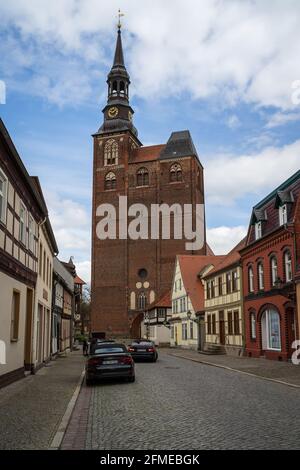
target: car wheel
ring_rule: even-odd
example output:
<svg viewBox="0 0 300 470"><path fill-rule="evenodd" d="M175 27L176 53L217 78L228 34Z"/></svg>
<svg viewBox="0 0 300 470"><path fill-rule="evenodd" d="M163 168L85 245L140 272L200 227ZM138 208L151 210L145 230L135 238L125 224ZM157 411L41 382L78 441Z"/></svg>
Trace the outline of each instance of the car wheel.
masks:
<svg viewBox="0 0 300 470"><path fill-rule="evenodd" d="M128 378L128 382L132 383L135 382L135 376L130 377Z"/></svg>

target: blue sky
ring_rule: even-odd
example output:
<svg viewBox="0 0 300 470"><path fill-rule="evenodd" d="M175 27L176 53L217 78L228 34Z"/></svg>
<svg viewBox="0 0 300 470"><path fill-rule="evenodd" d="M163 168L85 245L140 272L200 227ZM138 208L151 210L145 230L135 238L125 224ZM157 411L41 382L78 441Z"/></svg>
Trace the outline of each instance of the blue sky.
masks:
<svg viewBox="0 0 300 470"><path fill-rule="evenodd" d="M0 30L0 79L6 83L6 104L0 104L0 113L29 172L40 177L63 260L74 254L80 275L89 281L92 153L92 134L101 125L106 93L106 75L112 63L116 37L116 13L119 7L125 12L123 38L127 67L131 76L131 104L135 110L134 121L143 145L165 143L173 130L189 129L205 169L206 209L209 242L217 253L226 252L244 235L253 205L300 167L300 92L300 63L300 5L298 1L273 1L271 9L269 1L205 0L173 0L171 10L168 2L161 0L121 0L102 3L95 0L65 0L50 3L43 0L12 0L8 3L0 0L0 15L2 19Z"/></svg>

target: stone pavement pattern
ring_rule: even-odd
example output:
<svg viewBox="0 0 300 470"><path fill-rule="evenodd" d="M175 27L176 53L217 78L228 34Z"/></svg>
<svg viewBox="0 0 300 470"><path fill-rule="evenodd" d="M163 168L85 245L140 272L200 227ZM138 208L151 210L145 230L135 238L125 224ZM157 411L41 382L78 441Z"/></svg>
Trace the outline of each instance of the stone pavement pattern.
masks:
<svg viewBox="0 0 300 470"><path fill-rule="evenodd" d="M73 417L64 439L62 449L91 449L112 450L139 449L143 450L228 449L295 449L300 447L300 391L287 386L266 381L234 372L197 363L169 355L167 352L161 351L158 363L136 363L136 384L114 383L99 384L91 388L83 386L78 403L73 413ZM76 422L82 425L76 438Z"/></svg>
<svg viewBox="0 0 300 470"><path fill-rule="evenodd" d="M29 376L0 390L0 450L25 449L47 449L51 442L77 385L84 366L84 361L81 352L75 352L65 357L59 358L55 361L50 362L48 366L40 369L35 376Z"/></svg>
<svg viewBox="0 0 300 470"><path fill-rule="evenodd" d="M285 382L294 385L300 386L300 365L294 365L289 362L283 362L270 360L262 358L257 358L239 357L224 355L213 355L203 354L196 351L184 349L165 348L165 352L172 355L201 362L219 366L227 367L262 377Z"/></svg>

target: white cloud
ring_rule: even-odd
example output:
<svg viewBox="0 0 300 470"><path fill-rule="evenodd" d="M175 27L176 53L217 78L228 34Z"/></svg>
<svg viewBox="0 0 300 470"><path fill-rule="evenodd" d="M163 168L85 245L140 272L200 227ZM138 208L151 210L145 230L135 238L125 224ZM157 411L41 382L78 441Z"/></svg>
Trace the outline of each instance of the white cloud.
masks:
<svg viewBox="0 0 300 470"><path fill-rule="evenodd" d="M300 119L300 111L298 112L277 112L271 116L265 127L269 129L281 126L287 124L291 122L299 121Z"/></svg>
<svg viewBox="0 0 300 470"><path fill-rule="evenodd" d="M207 228L207 240L215 254L226 254L244 238L247 232L247 227L243 226L228 227L226 226L222 226L214 228Z"/></svg>
<svg viewBox="0 0 300 470"><path fill-rule="evenodd" d="M250 0L187 0L173 0L171 9L168 2L161 0L124 0L121 5L126 14L124 21L124 43L127 49L126 54L135 93L146 98L170 96L187 91L195 98L205 98L216 95L222 107L225 101L229 106L240 100L266 106L272 105L284 109L292 109L291 84L300 77L300 63L297 59L300 54L300 5L298 0L273 0L271 8L269 0L254 1ZM3 28L12 26L19 31L20 37L11 54L0 61L6 74L15 69L23 70L27 61L32 67L34 78L24 82L24 89L32 93L44 94L49 100L59 104L73 104L83 99L94 99L95 87L100 85L94 71L110 66L115 38L114 28L119 1L101 2L97 0L61 0L57 3L44 0L12 0L0 4L0 13ZM7 40L13 41L13 33Z"/></svg>
<svg viewBox="0 0 300 470"><path fill-rule="evenodd" d="M76 271L80 278L84 280L85 282L89 284L91 280L91 264L90 260L80 262L76 262L76 260L74 260L76 264Z"/></svg>
<svg viewBox="0 0 300 470"><path fill-rule="evenodd" d="M206 189L206 198L207 202L217 205L230 205L235 203L238 199L249 195L253 198L262 197L266 195L278 185L294 173L300 169L300 139L293 143L280 147L268 147L259 152L254 154L237 155L221 155L214 158L208 158L205 167Z"/></svg>
<svg viewBox="0 0 300 470"><path fill-rule="evenodd" d="M231 129L234 130L240 127L241 123L239 118L235 115L230 115L226 121L226 125Z"/></svg>

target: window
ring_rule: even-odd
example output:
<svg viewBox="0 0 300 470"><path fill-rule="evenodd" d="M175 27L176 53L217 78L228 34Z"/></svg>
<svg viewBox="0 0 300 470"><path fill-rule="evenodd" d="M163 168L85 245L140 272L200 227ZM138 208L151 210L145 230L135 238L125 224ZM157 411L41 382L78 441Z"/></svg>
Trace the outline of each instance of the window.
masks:
<svg viewBox="0 0 300 470"><path fill-rule="evenodd" d="M44 249L43 256L43 280L45 283L46 275L46 252Z"/></svg>
<svg viewBox="0 0 300 470"><path fill-rule="evenodd" d="M208 315L207 318L207 334L210 335L211 335L212 331L211 316L212 315Z"/></svg>
<svg viewBox="0 0 300 470"><path fill-rule="evenodd" d="M238 286L237 281L238 277L237 275L237 271L233 271L232 274L232 291L234 292L238 290Z"/></svg>
<svg viewBox="0 0 300 470"><path fill-rule="evenodd" d="M20 205L20 219L19 238L20 240L25 246L26 242L26 209L22 202Z"/></svg>
<svg viewBox="0 0 300 470"><path fill-rule="evenodd" d="M6 223L6 219L7 199L7 193L8 181L4 173L0 169L0 221L4 223Z"/></svg>
<svg viewBox="0 0 300 470"><path fill-rule="evenodd" d="M170 182L175 182L182 181L182 170L181 165L177 164L173 164L170 169Z"/></svg>
<svg viewBox="0 0 300 470"><path fill-rule="evenodd" d="M18 341L19 337L19 326L20 306L20 292L16 291L13 291L12 303L11 318L11 341Z"/></svg>
<svg viewBox="0 0 300 470"><path fill-rule="evenodd" d="M285 204L279 207L279 224L282 225L286 224L287 222L287 205Z"/></svg>
<svg viewBox="0 0 300 470"><path fill-rule="evenodd" d="M212 316L212 334L216 334L216 316L214 313Z"/></svg>
<svg viewBox="0 0 300 470"><path fill-rule="evenodd" d="M231 292L231 273L227 273L226 276L226 290L227 294L230 294Z"/></svg>
<svg viewBox="0 0 300 470"><path fill-rule="evenodd" d="M250 327L251 339L254 340L256 339L256 316L254 312L251 312L250 315Z"/></svg>
<svg viewBox="0 0 300 470"><path fill-rule="evenodd" d="M187 325L186 323L182 323L182 340L187 340Z"/></svg>
<svg viewBox="0 0 300 470"><path fill-rule="evenodd" d="M232 311L228 311L227 315L228 319L228 335L232 335L233 333L233 324Z"/></svg>
<svg viewBox="0 0 300 470"><path fill-rule="evenodd" d="M222 279L221 275L218 279L218 290L219 296L223 295L223 288L222 283Z"/></svg>
<svg viewBox="0 0 300 470"><path fill-rule="evenodd" d="M264 288L264 271L262 262L259 262L257 266L258 272L258 286L259 290L263 290Z"/></svg>
<svg viewBox="0 0 300 470"><path fill-rule="evenodd" d="M207 298L208 300L211 299L211 285L209 280L206 284L207 288Z"/></svg>
<svg viewBox="0 0 300 470"><path fill-rule="evenodd" d="M170 331L170 335L171 339L174 339L174 327L172 324Z"/></svg>
<svg viewBox="0 0 300 470"><path fill-rule="evenodd" d="M275 286L276 282L278 278L278 269L277 258L274 256L272 256L271 259L271 285L274 286Z"/></svg>
<svg viewBox="0 0 300 470"><path fill-rule="evenodd" d="M190 322L190 339L194 339L194 326L193 322Z"/></svg>
<svg viewBox="0 0 300 470"><path fill-rule="evenodd" d="M284 259L285 277L285 281L288 282L292 281L292 263L291 254L289 250L286 250L284 254Z"/></svg>
<svg viewBox="0 0 300 470"><path fill-rule="evenodd" d="M239 335L240 333L240 326L239 315L239 311L234 311L234 333L235 335Z"/></svg>
<svg viewBox="0 0 300 470"><path fill-rule="evenodd" d="M261 322L262 338L262 345L263 349L281 350L280 325L280 317L277 311L271 308L267 310L263 313Z"/></svg>
<svg viewBox="0 0 300 470"><path fill-rule="evenodd" d="M35 246L34 241L34 221L32 216L30 214L29 216L29 250L33 253L35 252L34 247Z"/></svg>
<svg viewBox="0 0 300 470"><path fill-rule="evenodd" d="M114 173L113 172L109 172L105 177L105 190L112 190L116 189L116 177Z"/></svg>
<svg viewBox="0 0 300 470"><path fill-rule="evenodd" d="M259 221L255 224L255 239L257 240L261 238L262 236L262 223L263 222Z"/></svg>
<svg viewBox="0 0 300 470"><path fill-rule="evenodd" d="M117 165L118 163L118 143L113 139L111 139L106 142L104 149L104 165L106 166L113 165Z"/></svg>
<svg viewBox="0 0 300 470"><path fill-rule="evenodd" d="M252 266L251 265L248 269L248 275L249 291L250 293L254 292L254 275Z"/></svg>
<svg viewBox="0 0 300 470"><path fill-rule="evenodd" d="M215 287L214 280L212 280L211 283L211 297L214 298L215 296Z"/></svg>
<svg viewBox="0 0 300 470"><path fill-rule="evenodd" d="M43 248L41 243L40 242L39 249L39 275L42 276L42 272L43 258Z"/></svg>
<svg viewBox="0 0 300 470"><path fill-rule="evenodd" d="M141 268L140 270L139 268L138 275L141 279L146 279L148 275L148 273L146 269L145 268Z"/></svg>
<svg viewBox="0 0 300 470"><path fill-rule="evenodd" d="M145 310L147 306L147 297L145 293L141 293L138 298L138 308L141 310Z"/></svg>
<svg viewBox="0 0 300 470"><path fill-rule="evenodd" d="M137 186L148 186L149 184L149 173L147 169L145 168L140 168L137 172Z"/></svg>

